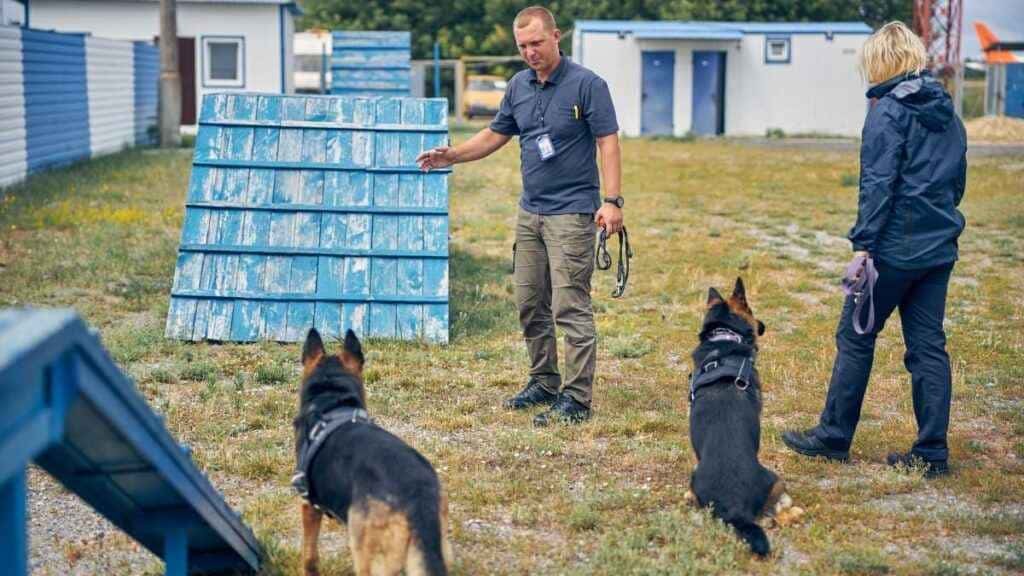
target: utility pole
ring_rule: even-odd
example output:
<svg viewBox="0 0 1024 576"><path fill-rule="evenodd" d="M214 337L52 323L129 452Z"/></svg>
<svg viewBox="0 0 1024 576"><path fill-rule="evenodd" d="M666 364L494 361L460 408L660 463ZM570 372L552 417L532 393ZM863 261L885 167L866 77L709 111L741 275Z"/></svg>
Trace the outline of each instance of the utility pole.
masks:
<svg viewBox="0 0 1024 576"><path fill-rule="evenodd" d="M159 44L161 63L160 88L160 147L179 147L181 142L180 130L181 108L181 81L178 70L177 36L176 25L176 0L160 0L160 31Z"/></svg>
<svg viewBox="0 0 1024 576"><path fill-rule="evenodd" d="M963 83L963 64L961 56L961 45L963 6L963 0L914 0L913 9L914 30L922 38L928 53L928 67L947 87L953 97L956 113L961 115L962 109Z"/></svg>

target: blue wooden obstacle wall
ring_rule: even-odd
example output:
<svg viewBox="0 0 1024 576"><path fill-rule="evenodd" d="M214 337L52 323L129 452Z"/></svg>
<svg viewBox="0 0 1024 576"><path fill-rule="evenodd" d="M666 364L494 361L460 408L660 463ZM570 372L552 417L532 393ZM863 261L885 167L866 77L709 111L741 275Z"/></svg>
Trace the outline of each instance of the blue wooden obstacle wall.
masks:
<svg viewBox="0 0 1024 576"><path fill-rule="evenodd" d="M448 341L448 200L446 171L421 172L414 163L419 152L447 142L447 101L436 99L210 94L204 98L166 331L167 337L190 340L253 341L257 340L300 341L314 324L326 336L339 338L350 328L361 336Z"/></svg>
<svg viewBox="0 0 1024 576"><path fill-rule="evenodd" d="M331 94L345 95L409 96L411 92L411 32L388 32L334 31L332 35L333 48L331 60Z"/></svg>
<svg viewBox="0 0 1024 576"><path fill-rule="evenodd" d="M166 563L166 574L247 573L258 571L262 552L256 538L197 468L135 388L110 359L94 332L71 310L0 311L0 475L0 572L12 575L27 575L26 500L26 466L32 461Z"/></svg>

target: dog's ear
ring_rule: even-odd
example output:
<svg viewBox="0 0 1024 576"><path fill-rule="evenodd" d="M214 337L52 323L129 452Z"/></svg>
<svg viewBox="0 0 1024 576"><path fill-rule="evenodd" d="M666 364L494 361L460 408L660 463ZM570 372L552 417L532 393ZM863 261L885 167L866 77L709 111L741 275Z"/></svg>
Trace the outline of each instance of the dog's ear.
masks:
<svg viewBox="0 0 1024 576"><path fill-rule="evenodd" d="M736 299L746 304L746 300L745 289L744 284L741 277L737 277L736 281L732 295L732 298Z"/></svg>
<svg viewBox="0 0 1024 576"><path fill-rule="evenodd" d="M360 341L353 331L350 328L346 333L341 358L342 364L351 372L358 375L361 374L365 360Z"/></svg>
<svg viewBox="0 0 1024 576"><path fill-rule="evenodd" d="M714 305L719 303L724 302L724 299L718 291L712 286L709 290L708 295L707 306L710 307Z"/></svg>
<svg viewBox="0 0 1024 576"><path fill-rule="evenodd" d="M759 320L757 322L757 330L758 336L762 336L765 332L766 328L764 324L764 323Z"/></svg>
<svg viewBox="0 0 1024 576"><path fill-rule="evenodd" d="M319 333L315 328L311 328L308 333L302 351L302 363L306 370L311 370L318 362L324 354L324 345Z"/></svg>

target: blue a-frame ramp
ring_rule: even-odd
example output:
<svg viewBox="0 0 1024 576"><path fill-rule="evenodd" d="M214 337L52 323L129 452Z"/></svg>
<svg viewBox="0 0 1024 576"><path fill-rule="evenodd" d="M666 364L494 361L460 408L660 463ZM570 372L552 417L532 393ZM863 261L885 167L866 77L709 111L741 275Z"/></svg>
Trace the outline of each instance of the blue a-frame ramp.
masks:
<svg viewBox="0 0 1024 576"><path fill-rule="evenodd" d="M258 571L262 552L255 537L194 464L186 451L177 443L134 386L115 365L92 330L71 310L0 311L0 539L0 570L11 575L27 575L26 500L26 466L32 461L153 553L165 559L167 575L247 573Z"/></svg>

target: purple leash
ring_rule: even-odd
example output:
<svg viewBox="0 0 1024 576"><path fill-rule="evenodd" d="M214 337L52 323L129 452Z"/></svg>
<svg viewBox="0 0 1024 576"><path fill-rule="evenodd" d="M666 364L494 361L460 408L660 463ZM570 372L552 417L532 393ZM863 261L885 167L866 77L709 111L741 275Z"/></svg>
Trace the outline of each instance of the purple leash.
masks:
<svg viewBox="0 0 1024 576"><path fill-rule="evenodd" d="M853 327L857 334L862 335L873 330L875 322L874 300L873 293L875 284L878 278L878 273L870 256L858 256L849 264L842 282L842 287L845 294L854 296ZM868 314L867 325L862 327L860 321L862 314L862 310L865 305L868 306Z"/></svg>

